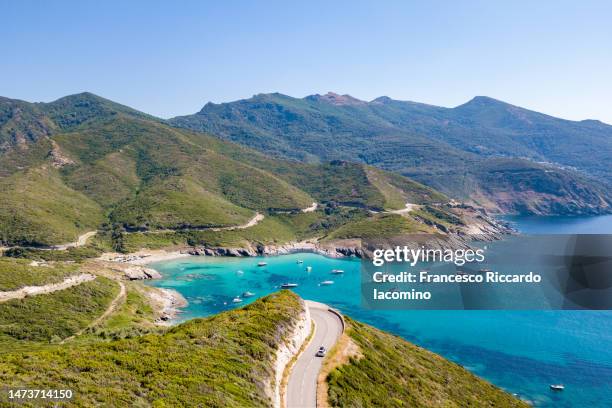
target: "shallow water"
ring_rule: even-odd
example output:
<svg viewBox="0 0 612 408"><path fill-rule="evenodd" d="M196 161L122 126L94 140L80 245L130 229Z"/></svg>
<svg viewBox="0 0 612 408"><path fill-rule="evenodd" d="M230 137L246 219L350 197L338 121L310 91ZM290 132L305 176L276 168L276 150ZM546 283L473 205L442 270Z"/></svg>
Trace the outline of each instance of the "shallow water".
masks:
<svg viewBox="0 0 612 408"><path fill-rule="evenodd" d="M181 316L182 320L209 315L243 305L277 290L282 283L289 282L300 284L294 291L304 298L323 302L339 309L347 315L398 335L449 358L497 385L530 401L537 406L572 407L612 407L612 312L604 311L373 311L362 308L360 297L360 261L352 259L333 259L313 254L294 254L284 256L260 258L214 258L196 257L160 263L153 265L165 278L151 283L156 286L176 289L188 299L189 305ZM252 292L256 295L236 305L231 300L246 291ZM567 387L562 393L548 390L551 383L563 383ZM341 275L330 274L331 269L341 269L346 272ZM323 280L334 280L334 285L320 286ZM256 265L263 259L269 264L265 268ZM299 258L304 264L296 263Z"/></svg>

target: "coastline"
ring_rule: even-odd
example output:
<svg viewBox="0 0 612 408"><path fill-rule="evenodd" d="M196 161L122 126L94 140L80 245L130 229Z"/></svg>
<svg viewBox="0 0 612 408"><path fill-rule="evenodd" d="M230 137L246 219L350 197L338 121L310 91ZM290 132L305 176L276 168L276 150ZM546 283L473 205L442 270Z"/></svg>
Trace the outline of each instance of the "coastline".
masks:
<svg viewBox="0 0 612 408"><path fill-rule="evenodd" d="M188 305L188 301L177 291L173 289L160 288L154 287L148 287L153 290L148 291L149 298L156 304L160 315L159 318L154 323L160 326L170 326L174 324L174 320L182 313L182 309Z"/></svg>
<svg viewBox="0 0 612 408"><path fill-rule="evenodd" d="M124 254L113 252L104 253L97 259L102 261L142 266L158 262L183 258L194 255L190 253L185 249L178 250L176 249L155 249L157 250L149 249L142 249L133 253Z"/></svg>

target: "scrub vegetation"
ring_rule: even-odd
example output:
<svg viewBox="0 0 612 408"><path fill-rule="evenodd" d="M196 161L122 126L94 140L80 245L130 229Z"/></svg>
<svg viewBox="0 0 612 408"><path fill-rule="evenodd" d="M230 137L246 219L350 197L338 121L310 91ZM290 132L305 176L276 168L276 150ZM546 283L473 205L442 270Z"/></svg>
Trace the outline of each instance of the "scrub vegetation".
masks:
<svg viewBox="0 0 612 408"><path fill-rule="evenodd" d="M78 266L73 264L51 264L43 266L32 266L30 260L20 259L14 259L6 257L0 257L0 291L11 291L19 289L26 286L38 286L62 282L66 277L78 274Z"/></svg>
<svg viewBox="0 0 612 408"><path fill-rule="evenodd" d="M0 303L0 343L9 343L19 341L22 346L24 342L58 342L85 328L93 320L103 313L113 298L118 294L119 288L117 283L104 277L98 277L94 280L82 283L64 290L19 299L15 299Z"/></svg>
<svg viewBox="0 0 612 408"><path fill-rule="evenodd" d="M123 251L137 241L144 241L141 237L125 238L121 232L172 230L179 231L244 225L258 212L266 215L266 221L252 231L215 232L209 231L186 236L188 241L233 242L256 239L272 242L328 233L342 222L351 222L355 217L329 213L299 218L282 216L310 207L314 202L334 208L339 206L379 211L404 208L406 202L421 203L445 202L445 196L412 180L364 165L341 160L318 164L299 163L270 157L251 149L205 134L172 127L157 119L89 93L67 96L55 102L35 104L0 98L0 126L5 149L0 154L0 193L4 199L0 203L0 246L40 247L74 242L79 235L91 230L109 231L113 249ZM169 240L152 237L146 241L153 245ZM88 253L75 251L73 258L94 254L91 249ZM27 132L28 137L14 139L15 132ZM181 235L169 241L184 241ZM11 251L10 256L25 256Z"/></svg>
<svg viewBox="0 0 612 408"><path fill-rule="evenodd" d="M449 407L528 407L529 405L472 374L460 366L402 339L346 317L348 324L348 335L359 346L360 355L349 359L348 363L335 368L327 377L329 405L333 407L418 407L427 408L432 406Z"/></svg>
<svg viewBox="0 0 612 408"><path fill-rule="evenodd" d="M277 347L295 323L304 306L296 295L286 290L260 299L248 306L204 319L195 319L172 328L161 334L149 334L133 338L87 344L73 344L69 347L51 346L43 350L28 352L4 353L0 362L0 381L6 386L20 386L27 383L30 388L66 388L74 390L76 405L191 406L225 407L230 406L267 407L272 403L266 389L270 390L274 376L274 358Z"/></svg>

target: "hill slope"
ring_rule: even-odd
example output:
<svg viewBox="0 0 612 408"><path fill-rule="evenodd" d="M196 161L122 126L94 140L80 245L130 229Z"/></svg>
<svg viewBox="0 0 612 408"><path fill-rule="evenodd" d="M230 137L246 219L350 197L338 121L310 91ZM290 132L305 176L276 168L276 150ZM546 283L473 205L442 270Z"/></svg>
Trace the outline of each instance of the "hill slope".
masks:
<svg viewBox="0 0 612 408"><path fill-rule="evenodd" d="M370 102L360 101L347 95L329 93L300 99L278 94L259 94L250 99L221 104L208 103L197 114L173 118L169 121L173 126L211 132L228 140L244 144L270 154L311 162L335 160L361 161L388 170L396 171L455 197L468 199L497 211L551 214L587 214L609 212L612 206L612 172L607 164L612 156L612 127L596 121L572 122L537 113L485 97L478 97L461 106L451 109L381 97ZM515 183L515 168L530 170L530 185ZM565 187L551 196L547 193L560 183ZM509 166L499 166L499 158L503 158Z"/></svg>
<svg viewBox="0 0 612 408"><path fill-rule="evenodd" d="M327 377L329 405L333 407L359 406L412 407L421 407L425 408L433 406L448 407L528 407L525 403L477 377L458 365L450 362L439 356L414 345L398 337L347 318L348 326L348 335L353 343L359 350L358 354L349 359L347 363L334 369Z"/></svg>
<svg viewBox="0 0 612 408"><path fill-rule="evenodd" d="M66 97L48 104L36 104L6 99L0 101L8 113L0 118L4 147L0 154L0 191L5 198L0 205L0 245L49 245L75 241L78 235L101 227L141 231L199 229L244 225L259 212L272 216L280 212L295 212L311 206L313 202L347 205L378 210L403 208L406 202L423 203L448 201L443 195L414 181L360 164L337 162L322 165L297 163L271 158L253 150L205 134L171 127L145 114L88 93Z"/></svg>
<svg viewBox="0 0 612 408"><path fill-rule="evenodd" d="M282 291L261 299L248 306L204 319L195 319L172 328L161 334L151 334L120 340L49 346L37 351L3 352L0 364L0 379L5 386L14 387L73 389L75 395L73 403L78 405L231 406L268 407L272 405L269 391L274 380L275 351L295 326L304 307L298 296L289 291ZM480 407L484 401L495 401L501 407L519 406L517 401L509 395L472 375L464 369L395 337L380 332L368 326L354 324L357 335L376 333L375 345L381 350L367 350L365 359L359 362L368 364L366 373L387 373L388 348L397 348L405 352L395 356L392 367L410 367L412 375L410 382L427 384L426 388L410 390L409 398L402 377L383 377L387 383L372 382L367 385L373 393L369 401L376 401L386 387L394 390L393 397L408 403L414 401L444 401L451 406L465 406L468 402ZM354 395L350 365L333 374L331 386L335 401L343 401L337 390L342 382L348 396ZM414 361L420 362L417 368L411 367ZM386 359L375 358L385 352Z"/></svg>

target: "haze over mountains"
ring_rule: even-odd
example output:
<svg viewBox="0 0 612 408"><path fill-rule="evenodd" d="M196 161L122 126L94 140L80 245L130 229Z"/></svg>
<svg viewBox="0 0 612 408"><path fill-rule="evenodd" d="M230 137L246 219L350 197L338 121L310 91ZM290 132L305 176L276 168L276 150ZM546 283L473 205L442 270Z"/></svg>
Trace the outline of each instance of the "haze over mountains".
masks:
<svg viewBox="0 0 612 408"><path fill-rule="evenodd" d="M175 126L210 132L220 137L249 146L273 155L311 162L339 159L359 161L412 177L451 196L470 200L496 211L544 214L573 214L606 212L610 210L610 185L612 177L609 161L612 156L612 126L593 120L576 122L556 118L508 104L488 97L477 97L455 108L446 108L382 97L366 102L349 96L331 93L297 98L275 93L257 95L249 99L220 104L207 103L197 114L173 118L168 122Z"/></svg>

